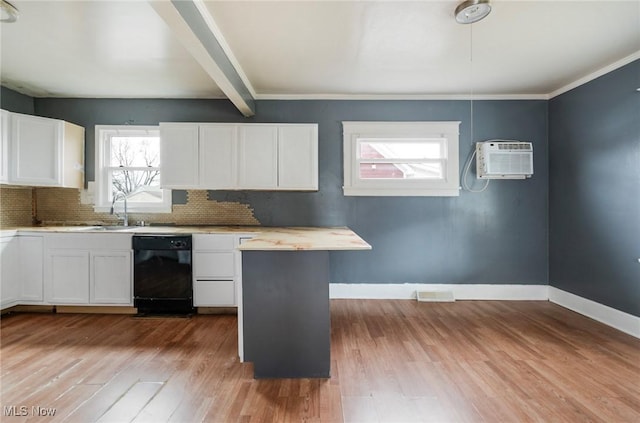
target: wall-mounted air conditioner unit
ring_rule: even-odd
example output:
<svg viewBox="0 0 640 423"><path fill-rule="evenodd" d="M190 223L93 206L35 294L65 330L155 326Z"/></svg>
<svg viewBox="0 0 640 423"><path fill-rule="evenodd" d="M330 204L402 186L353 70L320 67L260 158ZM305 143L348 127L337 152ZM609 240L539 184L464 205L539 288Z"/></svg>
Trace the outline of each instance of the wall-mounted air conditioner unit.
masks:
<svg viewBox="0 0 640 423"><path fill-rule="evenodd" d="M476 143L476 166L478 179L523 179L531 177L533 173L533 148L532 143L528 142L512 141L488 141Z"/></svg>

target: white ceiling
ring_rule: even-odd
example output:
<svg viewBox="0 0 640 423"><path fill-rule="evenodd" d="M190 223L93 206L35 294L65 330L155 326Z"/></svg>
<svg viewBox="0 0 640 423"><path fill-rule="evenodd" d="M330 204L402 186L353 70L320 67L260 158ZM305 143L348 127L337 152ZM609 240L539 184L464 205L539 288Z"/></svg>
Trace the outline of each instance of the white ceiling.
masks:
<svg viewBox="0 0 640 423"><path fill-rule="evenodd" d="M618 61L640 57L640 1L492 1L493 11L484 21L471 25L458 25L452 16L457 0L438 1L204 1L205 6L219 30L217 34L255 98L418 98L477 95L532 98L543 98L585 76ZM146 1L42 1L10 0L21 11L18 23L0 24L2 85L36 97L217 98L224 94L176 35L176 28L171 28Z"/></svg>

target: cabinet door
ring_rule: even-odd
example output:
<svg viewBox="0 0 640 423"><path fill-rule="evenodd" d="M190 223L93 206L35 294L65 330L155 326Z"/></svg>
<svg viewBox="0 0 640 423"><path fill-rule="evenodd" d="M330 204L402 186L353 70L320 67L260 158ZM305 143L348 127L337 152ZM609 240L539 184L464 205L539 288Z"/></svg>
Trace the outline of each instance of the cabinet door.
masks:
<svg viewBox="0 0 640 423"><path fill-rule="evenodd" d="M43 289L43 263L44 259L43 238L39 236L21 236L19 238L21 278L21 300L29 302L41 302L44 300Z"/></svg>
<svg viewBox="0 0 640 423"><path fill-rule="evenodd" d="M2 237L0 240L0 308L4 308L12 306L18 301L20 293L20 283L19 252L18 237Z"/></svg>
<svg viewBox="0 0 640 423"><path fill-rule="evenodd" d="M64 134L63 121L19 114L11 114L11 153L12 157L11 182L16 184L42 186L61 184L61 166L60 168L62 150L60 145Z"/></svg>
<svg viewBox="0 0 640 423"><path fill-rule="evenodd" d="M232 280L196 280L194 283L194 306L210 307L223 306L237 306L235 295L235 282Z"/></svg>
<svg viewBox="0 0 640 423"><path fill-rule="evenodd" d="M94 304L132 304L132 284L131 251L109 251L99 252L95 251L91 253L91 279L90 302Z"/></svg>
<svg viewBox="0 0 640 423"><path fill-rule="evenodd" d="M161 158L160 163L161 169L161 188L178 188L182 189L195 188L199 188L199 128L197 124L187 124L160 123L160 152Z"/></svg>
<svg viewBox="0 0 640 423"><path fill-rule="evenodd" d="M233 278L235 273L235 267L234 262L235 252L207 252L193 251L193 273L195 278L211 278L228 277Z"/></svg>
<svg viewBox="0 0 640 423"><path fill-rule="evenodd" d="M239 126L239 188L244 189L277 189L277 126L269 125L252 124Z"/></svg>
<svg viewBox="0 0 640 423"><path fill-rule="evenodd" d="M1 139L0 152L0 182L4 183L8 182L9 175L8 164L9 163L8 159L9 149L8 151L10 131L9 133L10 123L10 113L4 110L0 110L0 135Z"/></svg>
<svg viewBox="0 0 640 423"><path fill-rule="evenodd" d="M278 131L278 189L304 190L318 190L318 158L317 125L308 125L295 125L279 126Z"/></svg>
<svg viewBox="0 0 640 423"><path fill-rule="evenodd" d="M210 125L201 125L199 130L200 140L200 183L202 189L235 189L237 185L237 152L236 148L237 132L237 125L219 124L212 124Z"/></svg>
<svg viewBox="0 0 640 423"><path fill-rule="evenodd" d="M48 301L55 304L89 304L89 251L85 250L59 249L51 249L48 253L48 282L50 291Z"/></svg>

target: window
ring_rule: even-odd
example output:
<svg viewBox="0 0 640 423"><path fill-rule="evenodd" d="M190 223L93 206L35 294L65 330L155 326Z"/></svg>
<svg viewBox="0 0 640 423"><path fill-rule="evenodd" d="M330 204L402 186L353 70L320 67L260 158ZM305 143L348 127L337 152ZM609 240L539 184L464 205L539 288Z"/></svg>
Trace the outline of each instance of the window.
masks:
<svg viewBox="0 0 640 423"><path fill-rule="evenodd" d="M349 196L459 196L458 153L459 122L343 122L344 162L344 194Z"/></svg>
<svg viewBox="0 0 640 423"><path fill-rule="evenodd" d="M128 212L158 213L171 211L171 191L160 189L160 136L158 127L128 126L96 126L96 211L110 211L114 198L118 198L115 204L115 210L122 211L124 206L122 198L115 196L120 193L126 197Z"/></svg>

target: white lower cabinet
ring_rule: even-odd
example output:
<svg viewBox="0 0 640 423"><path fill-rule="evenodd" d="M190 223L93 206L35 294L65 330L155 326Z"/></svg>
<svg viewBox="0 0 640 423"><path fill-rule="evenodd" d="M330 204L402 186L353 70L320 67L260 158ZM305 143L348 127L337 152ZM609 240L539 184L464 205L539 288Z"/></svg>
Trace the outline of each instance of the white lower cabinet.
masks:
<svg viewBox="0 0 640 423"><path fill-rule="evenodd" d="M19 253L21 275L20 282L21 287L20 302L26 304L40 304L44 301L43 282L43 263L44 253L42 236L25 236L21 235L18 237L19 243Z"/></svg>
<svg viewBox="0 0 640 423"><path fill-rule="evenodd" d="M61 249L51 249L48 253L49 272L50 282L50 294L48 301L53 304L85 304L89 303L89 251L83 250Z"/></svg>
<svg viewBox="0 0 640 423"><path fill-rule="evenodd" d="M193 273L194 307L222 307L237 306L238 302L237 288L238 280L237 264L239 260L239 252L235 250L238 241L236 236L223 234L193 234Z"/></svg>
<svg viewBox="0 0 640 423"><path fill-rule="evenodd" d="M236 296L236 284L234 280L194 280L194 306L198 307L235 306L237 305Z"/></svg>
<svg viewBox="0 0 640 423"><path fill-rule="evenodd" d="M47 237L47 243L45 269L46 302L50 304L65 305L132 305L132 264L131 235L117 234L58 234Z"/></svg>
<svg viewBox="0 0 640 423"><path fill-rule="evenodd" d="M19 299L20 295L20 277L19 254L19 241L17 236L12 236L8 237L0 237L0 308L6 308L15 305Z"/></svg>
<svg viewBox="0 0 640 423"><path fill-rule="evenodd" d="M91 252L90 303L95 304L127 304L131 303L132 296L131 269L131 251L109 251L105 252Z"/></svg>
<svg viewBox="0 0 640 423"><path fill-rule="evenodd" d="M43 304L43 236L29 236L15 235L0 238L0 310L20 304Z"/></svg>

